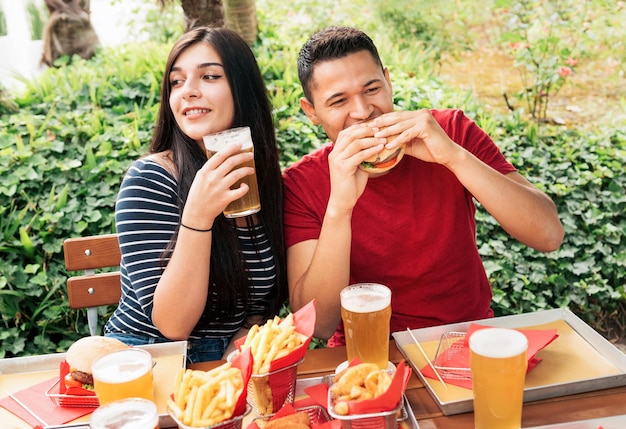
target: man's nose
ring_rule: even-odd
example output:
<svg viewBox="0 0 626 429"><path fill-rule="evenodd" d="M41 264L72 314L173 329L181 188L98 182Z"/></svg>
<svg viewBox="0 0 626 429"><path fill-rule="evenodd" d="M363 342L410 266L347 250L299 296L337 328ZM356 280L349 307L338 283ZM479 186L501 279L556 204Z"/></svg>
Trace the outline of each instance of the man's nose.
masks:
<svg viewBox="0 0 626 429"><path fill-rule="evenodd" d="M365 120L369 119L373 111L373 107L371 103L364 97L360 96L361 97L356 97L353 101L351 112L351 117L355 119L361 120Z"/></svg>

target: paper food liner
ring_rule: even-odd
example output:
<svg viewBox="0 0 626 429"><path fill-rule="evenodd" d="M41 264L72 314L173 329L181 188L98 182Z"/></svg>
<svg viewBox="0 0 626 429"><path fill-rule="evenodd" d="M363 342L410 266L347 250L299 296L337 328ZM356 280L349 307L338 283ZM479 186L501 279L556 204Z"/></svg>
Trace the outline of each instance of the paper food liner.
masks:
<svg viewBox="0 0 626 429"><path fill-rule="evenodd" d="M384 412L393 410L397 408L406 389L411 373L411 368L406 364L403 358L398 364L393 374L391 383L388 389L382 394L376 398L371 399L346 401L349 411L349 415L370 414ZM327 384L323 383L305 389L305 392L321 405L330 407L333 405L328 403L328 391L331 387ZM350 367L360 363L357 358L350 362Z"/></svg>
<svg viewBox="0 0 626 429"><path fill-rule="evenodd" d="M465 335L462 339L457 340L454 344L460 343L461 347L450 347L442 353L438 355L434 365L440 367L463 368L470 369L470 360L469 337L478 330L493 327L471 323ZM527 337L528 343L527 356L528 362L527 373L542 361L535 356L540 350L544 348L557 338L558 334L556 329L540 330L532 330L516 329ZM444 377L446 383L469 389L472 389L471 372L469 371L463 373L464 377ZM438 380L437 376L434 372L430 365L426 365L420 370L423 375L432 379Z"/></svg>
<svg viewBox="0 0 626 429"><path fill-rule="evenodd" d="M243 390L238 399L233 413L233 417L240 416L246 412L247 404L247 388L249 380L251 376L253 364L251 351L249 349L237 354L232 360L231 363L232 367L240 369L243 381Z"/></svg>
<svg viewBox="0 0 626 429"><path fill-rule="evenodd" d="M68 395L89 396L95 396L96 394L94 390L91 390L80 387L67 387L64 380L66 375L70 372L70 365L64 360L59 363L59 393Z"/></svg>
<svg viewBox="0 0 626 429"><path fill-rule="evenodd" d="M332 421L318 422L311 421L311 429L336 429L341 428L341 421L334 421L330 420ZM300 411L290 404L285 404L276 414L268 420L271 421L290 415L294 414ZM246 429L259 429L258 424L254 421L248 425Z"/></svg>

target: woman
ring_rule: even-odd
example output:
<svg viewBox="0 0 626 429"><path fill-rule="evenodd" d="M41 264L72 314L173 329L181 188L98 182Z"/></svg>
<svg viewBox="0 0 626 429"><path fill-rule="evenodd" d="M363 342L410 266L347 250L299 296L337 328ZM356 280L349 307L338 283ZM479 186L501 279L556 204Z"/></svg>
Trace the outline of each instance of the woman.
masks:
<svg viewBox="0 0 626 429"><path fill-rule="evenodd" d="M213 28L197 28L183 35L174 45L169 55L163 80L158 120L148 155L134 162L124 178L116 204L116 224L121 250L122 297L119 305L105 327L105 335L115 337L130 345L134 345L188 339L188 363L219 359L235 348L231 341L244 335L250 326L276 314L286 298L286 278L282 223L283 189L270 104L258 65L248 45L232 30ZM240 178L252 173L252 169L239 166L254 157L261 201L261 212L244 218L227 219L221 214L228 203L244 195L248 190L246 185L230 189ZM254 154L237 152L241 147L234 146L219 152L207 161L202 136L238 126L250 126L255 148Z"/></svg>

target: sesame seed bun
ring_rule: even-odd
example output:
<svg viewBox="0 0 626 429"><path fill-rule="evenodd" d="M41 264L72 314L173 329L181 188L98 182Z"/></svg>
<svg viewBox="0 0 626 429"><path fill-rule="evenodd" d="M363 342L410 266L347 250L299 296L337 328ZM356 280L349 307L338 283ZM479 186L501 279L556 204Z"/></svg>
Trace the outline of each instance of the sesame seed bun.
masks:
<svg viewBox="0 0 626 429"><path fill-rule="evenodd" d="M91 365L94 360L110 352L122 349L129 348L126 344L116 339L102 336L88 336L78 340L71 345L67 351L66 356L66 360L72 371L76 370L84 373L91 374Z"/></svg>

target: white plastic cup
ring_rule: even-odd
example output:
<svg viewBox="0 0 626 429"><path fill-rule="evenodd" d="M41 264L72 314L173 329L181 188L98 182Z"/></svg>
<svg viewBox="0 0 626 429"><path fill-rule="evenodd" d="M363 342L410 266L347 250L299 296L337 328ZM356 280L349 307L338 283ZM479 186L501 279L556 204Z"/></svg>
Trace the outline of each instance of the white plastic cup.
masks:
<svg viewBox="0 0 626 429"><path fill-rule="evenodd" d="M469 338L470 358L470 364L472 375L475 429L520 429L521 423L525 377L527 369L527 356L528 340L524 334L513 329L495 328L484 328L474 332Z"/></svg>

